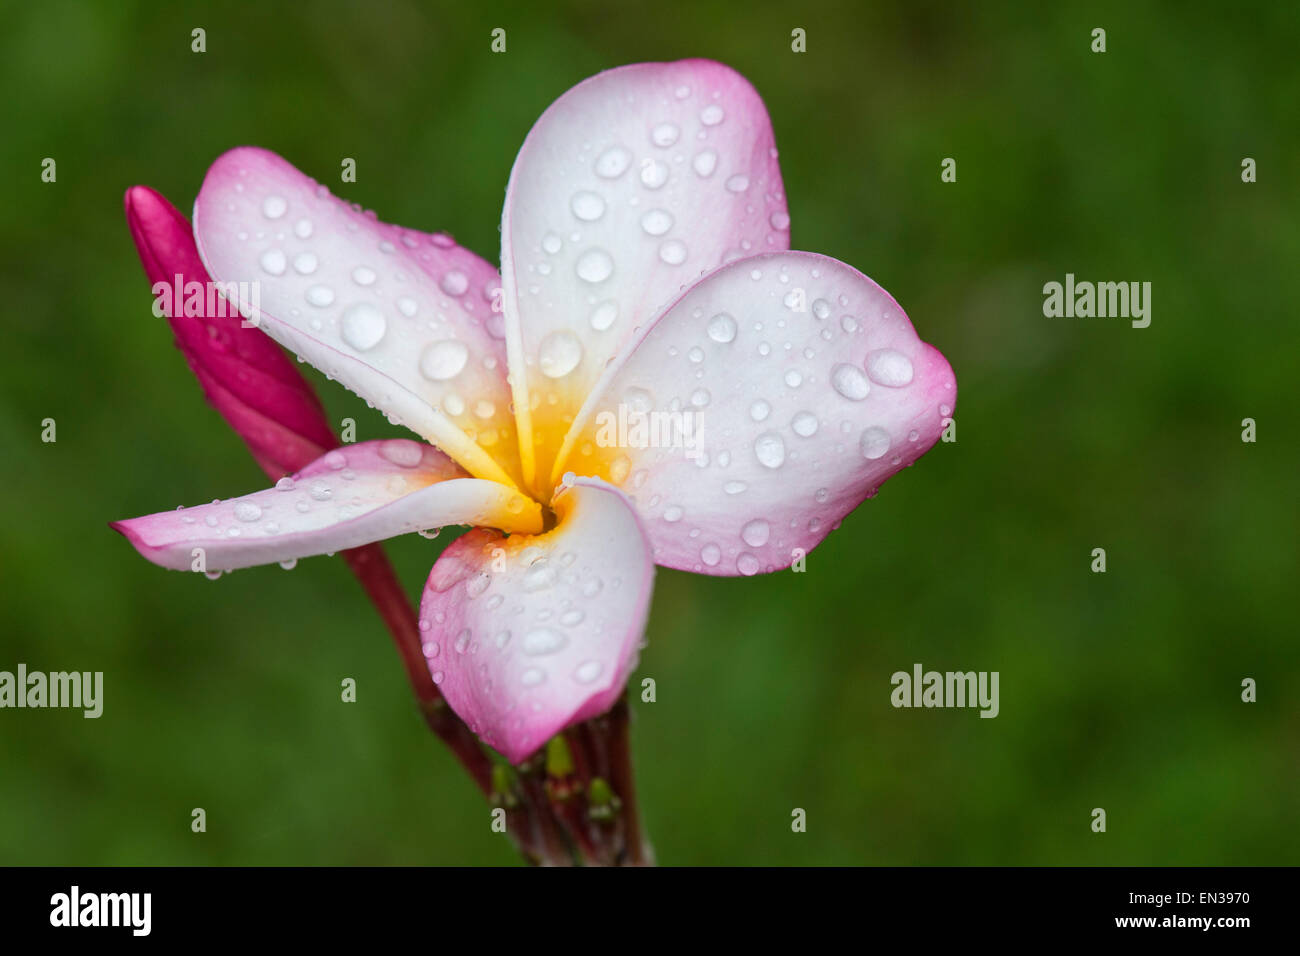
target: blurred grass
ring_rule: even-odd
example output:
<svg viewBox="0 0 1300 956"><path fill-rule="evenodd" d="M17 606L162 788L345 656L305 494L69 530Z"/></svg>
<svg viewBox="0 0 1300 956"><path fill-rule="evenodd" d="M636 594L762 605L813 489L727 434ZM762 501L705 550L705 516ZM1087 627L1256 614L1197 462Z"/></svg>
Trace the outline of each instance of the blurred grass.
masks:
<svg viewBox="0 0 1300 956"><path fill-rule="evenodd" d="M732 581L661 571L640 673L657 680L658 702L633 707L641 801L660 860L667 863L1300 863L1300 710L1297 706L1297 313L1300 10L1294 4L977 4L664 5L656 16L597 2L506 6L325 3L299 6L50 3L3 8L0 243L6 346L0 354L0 446L4 451L1 668L105 670L105 717L60 711L0 711L0 863L506 863L513 859L471 786L419 721L385 633L341 562L319 559L207 581L148 566L104 522L254 489L261 475L201 395L158 319L121 216L122 190L146 182L187 209L212 158L236 143L266 145L322 179L355 156L359 182L333 188L394 222L443 230L493 260L504 183L528 126L557 95L590 73L627 62L708 55L740 69L765 97L776 131L798 247L856 264L892 292L957 370L959 442L939 447L852 516L809 558L808 573ZM918 661L928 668L1001 671L1001 715L891 709L889 675ZM1043 318L1041 285L1069 271L1082 278L1153 282L1153 324L1140 332L1117 320ZM447 537L393 541L389 549L413 593ZM352 396L321 388L334 419L355 416L362 439L393 431ZM488 53L489 30L508 29L508 54ZM359 703L339 704L341 678L358 679ZM1092 548L1108 549L1108 574L1088 573ZM1108 29L1108 53L1088 52L1092 27ZM1259 703L1239 703L1244 676L1259 680ZM1259 183L1240 183L1242 157L1258 160ZM957 158L958 183L939 182L942 157ZM790 833L791 808L808 810L808 833ZM1258 420L1258 444L1238 440L1243 417ZM206 28L208 53L190 53L190 29ZM38 441L44 417L58 420L58 444ZM44 156L58 159L57 184L39 182ZM1090 833L1090 810L1107 809L1108 833ZM189 832L194 806L208 810L208 833ZM789 52L793 27L807 30L808 53Z"/></svg>

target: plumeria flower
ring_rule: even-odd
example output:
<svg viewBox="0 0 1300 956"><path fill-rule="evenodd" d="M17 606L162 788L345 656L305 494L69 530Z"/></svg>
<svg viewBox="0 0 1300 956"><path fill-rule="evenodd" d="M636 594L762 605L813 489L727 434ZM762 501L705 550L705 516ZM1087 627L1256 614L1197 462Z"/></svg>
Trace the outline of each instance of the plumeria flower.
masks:
<svg viewBox="0 0 1300 956"><path fill-rule="evenodd" d="M502 219L501 273L445 236L390 225L339 199L271 152L242 147L222 155L209 170L195 206L194 234L206 270L218 283L260 283L255 321L270 336L425 440L383 439L336 448L269 490L122 522L117 526L146 559L187 571L201 550L207 568L223 570L291 560L455 523L476 526L445 549L432 568L421 601L420 624L428 666L449 704L484 741L519 763L564 727L606 711L621 695L642 641L655 565L726 577L784 570L817 545L844 516L937 442L955 402L954 375L941 353L919 340L902 308L871 279L832 257L788 250L790 224L771 125L759 96L744 78L717 62L692 60L617 68L581 82L552 105L531 130L511 171Z"/></svg>

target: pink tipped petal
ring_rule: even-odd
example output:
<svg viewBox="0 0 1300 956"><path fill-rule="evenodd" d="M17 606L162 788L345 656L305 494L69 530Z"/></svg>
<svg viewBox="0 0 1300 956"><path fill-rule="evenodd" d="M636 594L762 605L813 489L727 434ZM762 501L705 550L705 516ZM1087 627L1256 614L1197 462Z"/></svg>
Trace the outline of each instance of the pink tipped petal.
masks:
<svg viewBox="0 0 1300 956"><path fill-rule="evenodd" d="M541 529L540 508L513 489L492 481L470 478L459 466L434 448L407 438L366 442L335 449L272 488L233 499L117 522L112 527L124 534L144 557L161 566L178 570L222 571L289 560L352 548L405 533L456 524L483 524L526 533ZM195 549L202 549L203 561L198 563Z"/></svg>
<svg viewBox="0 0 1300 956"><path fill-rule="evenodd" d="M653 582L653 561L637 518L623 494L602 482L581 478L554 500L559 524L547 534L509 537L481 529L470 532L448 547L430 572L419 615L429 669L452 709L489 744L517 764L563 728L604 712L617 700L636 661Z"/></svg>
<svg viewBox="0 0 1300 956"><path fill-rule="evenodd" d="M557 468L607 478L632 496L661 565L716 575L745 575L781 569L815 546L847 514L891 476L917 459L937 441L955 404L955 380L949 364L936 349L920 341L902 308L877 284L843 262L810 253L786 251L727 265L689 290L607 372L578 418Z"/></svg>
<svg viewBox="0 0 1300 956"><path fill-rule="evenodd" d="M569 424L609 360L629 337L684 287L725 261L761 252L788 249L789 221L771 126L761 98L740 74L707 59L632 65L604 72L575 86L548 108L528 135L512 170L503 216L502 273L511 367L521 430L525 473L544 494L554 454Z"/></svg>
<svg viewBox="0 0 1300 956"><path fill-rule="evenodd" d="M383 223L336 197L272 152L244 146L225 153L210 168L195 207L195 231L204 263L219 282L253 283L237 293L273 338L445 451L473 474L512 485L518 475L516 432L506 383L502 317L492 311L496 276L491 267L443 235L430 235Z"/></svg>
<svg viewBox="0 0 1300 956"><path fill-rule="evenodd" d="M209 311L206 295L191 296L187 288L205 290L210 278L202 265L189 223L164 197L147 187L137 186L128 190L125 199L126 218L150 283L162 283L169 291L159 296L179 347L199 380L207 398L237 432L270 474L277 475L298 469L336 444L321 406L312 389L281 349L257 329L243 326L242 317L224 306Z"/></svg>

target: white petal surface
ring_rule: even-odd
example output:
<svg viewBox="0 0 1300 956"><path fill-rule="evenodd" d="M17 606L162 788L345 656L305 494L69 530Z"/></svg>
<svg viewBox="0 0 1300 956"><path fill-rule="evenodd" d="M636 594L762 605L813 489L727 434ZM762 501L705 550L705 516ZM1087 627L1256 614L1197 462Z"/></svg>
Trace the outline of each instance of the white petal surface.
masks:
<svg viewBox="0 0 1300 956"><path fill-rule="evenodd" d="M490 525L509 531L535 531L541 528L540 508L516 490L492 481L471 478L444 454L426 444L406 439L389 439L346 446L330 451L293 476L282 479L273 488L222 501L117 522L113 526L126 536L142 555L157 565L178 570L224 571L339 551L406 533L454 524ZM196 565L198 548L203 560Z"/></svg>
<svg viewBox="0 0 1300 956"><path fill-rule="evenodd" d="M502 275L509 350L526 481L535 474L535 492L548 496L551 463L569 424L607 362L633 333L684 287L723 262L762 251L787 249L789 224L772 131L765 108L749 82L726 66L705 60L630 65L594 76L565 93L543 114L526 139L512 172L503 217Z"/></svg>
<svg viewBox="0 0 1300 956"><path fill-rule="evenodd" d="M517 440L505 375L504 322L492 306L500 297L492 268L446 236L425 234L386 224L336 197L272 152L248 147L227 151L209 170L195 208L195 233L204 263L217 282L257 283L238 290L240 300L260 309L260 326L272 337L450 455L473 474L510 484L518 481Z"/></svg>
<svg viewBox="0 0 1300 956"><path fill-rule="evenodd" d="M628 673L634 668L648 610L654 566L635 514L622 494L604 483L582 478L555 498L558 525L546 534L505 536L486 530L473 530L449 546L432 569L422 601L420 622L429 669L451 707L479 735L515 763L523 760L560 729L606 711L622 692Z"/></svg>
<svg viewBox="0 0 1300 956"><path fill-rule="evenodd" d="M636 504L659 564L713 575L747 575L784 568L819 543L840 520L891 476L917 459L937 441L955 404L955 380L945 357L919 339L902 308L879 286L843 262L809 253L789 252L756 257L724 267L688 291L608 371L580 414L555 470L601 477L623 488Z"/></svg>

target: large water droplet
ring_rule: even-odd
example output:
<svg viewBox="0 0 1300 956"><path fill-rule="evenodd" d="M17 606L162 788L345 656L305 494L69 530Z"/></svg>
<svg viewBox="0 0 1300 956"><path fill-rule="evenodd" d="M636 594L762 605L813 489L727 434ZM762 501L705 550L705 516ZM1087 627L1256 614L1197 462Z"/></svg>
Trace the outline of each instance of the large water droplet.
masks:
<svg viewBox="0 0 1300 956"><path fill-rule="evenodd" d="M834 367L831 374L832 384L836 392L845 398L854 401L860 401L866 398L870 390L870 385L865 374L855 366L848 364L839 364Z"/></svg>
<svg viewBox="0 0 1300 956"><path fill-rule="evenodd" d="M368 303L355 303L345 310L341 319L341 334L346 344L359 351L365 351L371 349L381 341L386 331L386 321L384 315L374 306Z"/></svg>
<svg viewBox="0 0 1300 956"><path fill-rule="evenodd" d="M329 287L324 285L314 285L307 289L305 296L307 302L314 307L322 308L327 307L333 304L335 297L333 290Z"/></svg>
<svg viewBox="0 0 1300 956"><path fill-rule="evenodd" d="M521 641L524 652L532 656L541 656L554 653L559 650L567 643L566 635L547 628L537 628L526 633Z"/></svg>
<svg viewBox="0 0 1300 956"><path fill-rule="evenodd" d="M669 168L665 163L651 159L645 159L642 164L640 170L640 180L643 186L649 189L659 189L666 183L669 176Z"/></svg>
<svg viewBox="0 0 1300 956"><path fill-rule="evenodd" d="M426 378L433 381L445 381L455 378L466 366L469 355L468 347L460 340L446 339L429 344L423 351L419 361L420 373Z"/></svg>
<svg viewBox="0 0 1300 956"><path fill-rule="evenodd" d="M695 156L692 162L692 166L694 170L700 177L705 178L711 176L716 169L718 158L718 154L712 150L704 150Z"/></svg>
<svg viewBox="0 0 1300 956"><path fill-rule="evenodd" d="M589 660L580 665L574 672L574 679L583 684L588 684L598 679L603 669L601 662L594 660Z"/></svg>
<svg viewBox="0 0 1300 956"><path fill-rule="evenodd" d="M770 431L762 434L754 441L754 450L757 460L765 467L772 469L779 468L784 462L786 453L784 443L780 436L774 432Z"/></svg>
<svg viewBox="0 0 1300 956"><path fill-rule="evenodd" d="M598 176L603 178L612 179L622 175L630 165L631 155L628 150L620 146L613 146L602 153L595 163L595 170Z"/></svg>
<svg viewBox="0 0 1300 956"><path fill-rule="evenodd" d="M609 278L615 266L612 257L604 250L600 248L593 248L584 252L578 259L575 265L576 274L583 280L593 284L602 282Z"/></svg>
<svg viewBox="0 0 1300 956"><path fill-rule="evenodd" d="M654 209L647 212L642 216L640 221L642 229L649 235L658 237L665 234L672 228L674 220L671 214L662 209Z"/></svg>
<svg viewBox="0 0 1300 956"><path fill-rule="evenodd" d="M274 276L279 276L284 274L287 264L285 253L279 249L268 249L260 255L259 263L264 272Z"/></svg>
<svg viewBox="0 0 1300 956"><path fill-rule="evenodd" d="M258 520L262 517L262 508L255 503L246 501L236 503L234 510L235 517L239 520L246 522L254 522Z"/></svg>
<svg viewBox="0 0 1300 956"><path fill-rule="evenodd" d="M613 299L600 302L592 311L589 317L589 321L593 329L600 331L604 331L610 328L618 317L618 303Z"/></svg>
<svg viewBox="0 0 1300 956"><path fill-rule="evenodd" d="M913 376L913 367L911 361L901 352L891 349L879 349L868 354L865 362L867 373L871 380L883 386L899 388L911 383Z"/></svg>
<svg viewBox="0 0 1300 956"><path fill-rule="evenodd" d="M687 248L681 240L671 239L661 243L659 250L659 258L665 263L671 265L679 265L684 262L687 257Z"/></svg>
<svg viewBox="0 0 1300 956"><path fill-rule="evenodd" d="M656 125L651 131L650 137L654 145L665 148L673 145L679 139L680 131L676 125L670 122L665 122Z"/></svg>
<svg viewBox="0 0 1300 956"><path fill-rule="evenodd" d="M760 547L767 543L770 535L770 527L767 521L762 519L756 519L744 524L741 533L742 540L752 547Z"/></svg>
<svg viewBox="0 0 1300 956"><path fill-rule="evenodd" d="M412 468L418 466L423 458L423 447L420 443L410 439L397 438L385 440L380 446L380 453L383 458L401 467Z"/></svg>
<svg viewBox="0 0 1300 956"><path fill-rule="evenodd" d="M277 195L272 195L265 198L262 204L262 212L265 217L269 219L278 219L282 217L287 210L287 203L285 199Z"/></svg>
<svg viewBox="0 0 1300 956"><path fill-rule="evenodd" d="M457 270L450 270L441 278L440 287L445 294L458 297L464 295L469 286L469 279L464 272Z"/></svg>
<svg viewBox="0 0 1300 956"><path fill-rule="evenodd" d="M711 318L707 327L707 333L712 340L719 343L730 343L735 339L738 328L736 320L730 315L726 313L718 313Z"/></svg>
<svg viewBox="0 0 1300 956"><path fill-rule="evenodd" d="M870 426L862 432L860 440L860 449L864 459L875 460L881 458L889 451L891 441L889 433L884 429L877 426Z"/></svg>
<svg viewBox="0 0 1300 956"><path fill-rule="evenodd" d="M577 367L583 356L583 348L581 342L570 330L558 330L547 335L539 345L538 363L543 374L552 379L563 378Z"/></svg>
<svg viewBox="0 0 1300 956"><path fill-rule="evenodd" d="M815 435L819 426L818 420L815 414L805 411L796 414L792 420L791 425L793 431L798 435L806 438Z"/></svg>
<svg viewBox="0 0 1300 956"><path fill-rule="evenodd" d="M579 191L572 196L570 204L571 211L576 218L585 222L593 222L599 220L604 214L606 207L604 199L599 195L590 191Z"/></svg>

